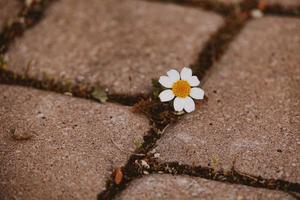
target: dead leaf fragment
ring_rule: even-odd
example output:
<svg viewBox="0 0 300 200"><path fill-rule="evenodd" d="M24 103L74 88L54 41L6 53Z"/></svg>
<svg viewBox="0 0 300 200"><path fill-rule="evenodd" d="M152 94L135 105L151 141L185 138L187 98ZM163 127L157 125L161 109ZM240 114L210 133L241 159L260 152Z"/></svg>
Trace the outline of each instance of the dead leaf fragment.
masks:
<svg viewBox="0 0 300 200"><path fill-rule="evenodd" d="M266 6L267 8L267 4L265 0L259 0L258 4L257 8L258 6L258 9L262 11L265 10Z"/></svg>
<svg viewBox="0 0 300 200"><path fill-rule="evenodd" d="M33 138L34 133L31 131L15 129L11 129L10 132L13 139L18 140L27 140L31 138L32 136Z"/></svg>
<svg viewBox="0 0 300 200"><path fill-rule="evenodd" d="M122 182L123 178L123 175L122 168L117 168L114 172L113 174L114 178L114 183L118 185Z"/></svg>

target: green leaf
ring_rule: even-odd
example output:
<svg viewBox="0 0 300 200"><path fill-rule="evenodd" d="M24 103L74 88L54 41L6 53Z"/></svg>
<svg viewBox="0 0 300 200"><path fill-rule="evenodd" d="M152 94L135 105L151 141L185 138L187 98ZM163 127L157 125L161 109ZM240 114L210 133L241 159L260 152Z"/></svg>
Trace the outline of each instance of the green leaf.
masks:
<svg viewBox="0 0 300 200"><path fill-rule="evenodd" d="M0 69L6 70L8 67L8 66L3 57L0 55Z"/></svg>
<svg viewBox="0 0 300 200"><path fill-rule="evenodd" d="M157 98L159 95L159 94L163 89L159 82L157 81L159 80L153 79L152 80L152 84L153 92L153 96Z"/></svg>
<svg viewBox="0 0 300 200"><path fill-rule="evenodd" d="M101 102L101 103L105 103L108 99L107 95L104 89L100 87L96 87L93 91L92 93L92 97L97 100Z"/></svg>
<svg viewBox="0 0 300 200"><path fill-rule="evenodd" d="M142 138L134 138L133 142L136 147L139 148L141 147L144 141Z"/></svg>

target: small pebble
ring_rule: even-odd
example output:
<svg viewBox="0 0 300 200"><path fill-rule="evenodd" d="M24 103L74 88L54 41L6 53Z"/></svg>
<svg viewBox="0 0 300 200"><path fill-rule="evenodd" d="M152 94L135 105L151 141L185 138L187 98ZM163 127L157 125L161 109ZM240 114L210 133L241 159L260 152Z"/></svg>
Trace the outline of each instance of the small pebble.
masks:
<svg viewBox="0 0 300 200"><path fill-rule="evenodd" d="M25 0L25 3L27 7L30 7L34 0Z"/></svg>
<svg viewBox="0 0 300 200"><path fill-rule="evenodd" d="M151 154L152 154L156 153L156 149L154 149L149 152Z"/></svg>
<svg viewBox="0 0 300 200"><path fill-rule="evenodd" d="M154 156L154 158L159 158L160 156L160 154L159 153L155 153Z"/></svg>
<svg viewBox="0 0 300 200"><path fill-rule="evenodd" d="M74 95L70 92L65 92L64 95L71 96L72 96Z"/></svg>
<svg viewBox="0 0 300 200"><path fill-rule="evenodd" d="M141 164L144 168L149 169L150 167L148 163L146 161L142 160L141 159Z"/></svg>
<svg viewBox="0 0 300 200"><path fill-rule="evenodd" d="M78 83L82 83L84 80L85 79L84 76L79 75L79 77L78 75L75 79Z"/></svg>
<svg viewBox="0 0 300 200"><path fill-rule="evenodd" d="M263 12L262 14L261 10L257 9L255 9L251 11L251 16L254 18L262 18L263 16Z"/></svg>

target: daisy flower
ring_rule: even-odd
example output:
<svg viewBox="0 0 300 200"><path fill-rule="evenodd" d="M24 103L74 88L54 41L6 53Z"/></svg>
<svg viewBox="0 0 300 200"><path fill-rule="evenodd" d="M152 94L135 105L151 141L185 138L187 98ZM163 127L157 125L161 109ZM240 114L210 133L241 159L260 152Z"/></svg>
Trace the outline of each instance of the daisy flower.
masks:
<svg viewBox="0 0 300 200"><path fill-rule="evenodd" d="M162 91L159 95L161 102L165 102L170 101L174 99L174 107L175 111L180 111L184 110L189 113L195 110L195 104L193 99L204 99L204 92L201 88L197 87L200 83L199 79L195 76L192 75L192 71L190 68L184 67L179 74L179 72L173 69L167 72L167 76L161 76L159 79L159 83L167 89Z"/></svg>

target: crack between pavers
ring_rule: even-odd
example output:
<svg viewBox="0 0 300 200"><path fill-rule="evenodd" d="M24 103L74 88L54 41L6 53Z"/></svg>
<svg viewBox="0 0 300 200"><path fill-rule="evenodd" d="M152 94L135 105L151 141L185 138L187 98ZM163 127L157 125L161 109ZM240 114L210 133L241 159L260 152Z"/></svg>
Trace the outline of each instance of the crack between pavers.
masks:
<svg viewBox="0 0 300 200"><path fill-rule="evenodd" d="M153 125L151 129L145 137L142 146L136 150L134 154L131 155L126 165L115 170L107 182L106 189L98 194L98 199L113 199L119 195L122 191L126 189L130 182L145 175L145 173L158 172L153 169L143 169L142 160L148 160L149 153L156 145L157 140L161 138L164 131L168 126L168 125L176 123L180 118L180 116L176 116L172 111L171 105L163 104L156 99L149 98L149 99L142 101L135 105L135 108L147 116ZM240 4L241 10L238 11L232 7L230 12L226 13L228 15L225 19L225 23L208 41L203 49L200 53L198 58L192 66L193 70L200 80L202 80L207 72L215 62L219 60L226 50L229 45L243 28L250 18L250 11L257 6L257 2L250 1L251 3L247 0ZM227 12L226 8L222 8L223 10ZM119 175L115 172L117 171ZM207 98L205 98L206 102Z"/></svg>
<svg viewBox="0 0 300 200"><path fill-rule="evenodd" d="M249 13L245 12L239 13L234 13L230 15L226 18L223 26L219 28L219 30L214 34L211 37L205 45L203 49L199 55L197 59L192 66L194 72L202 81L205 75L214 64L220 59L227 49L230 43L233 41L250 19Z"/></svg>
<svg viewBox="0 0 300 200"><path fill-rule="evenodd" d="M272 4L268 3L264 0L248 0L237 3L225 3L216 1L206 0L200 0L202 1L196 0L145 0L145 1L165 3L171 3L183 6L191 7L196 8L198 7L204 10L214 12L219 14L225 17L234 10L237 12L239 12L243 10L249 10L252 6L253 9L257 8L264 12L264 14L269 15L281 16L292 17L300 17L300 5L290 6L286 6L278 3ZM257 5L257 7L253 7L253 3Z"/></svg>
<svg viewBox="0 0 300 200"><path fill-rule="evenodd" d="M258 1L253 1L247 0L238 4L225 4L220 2L210 1L178 0L169 0L165 1L157 0L146 0L167 3L172 3L194 7L198 7L209 11L213 11L225 16L227 16L225 24L208 42L199 56L196 64L192 67L200 78L204 77L205 73L215 61L219 59L226 49L228 44L232 41L245 24L244 19L250 14L243 11L248 11L254 8L258 5ZM46 8L53 2L58 1L56 0L33 1L29 6L24 1L20 0L24 4L16 20L11 24L5 27L3 31L0 35L0 54L5 53L8 49L9 44L17 37L21 37L25 30L37 24L41 19ZM38 80L35 78L21 76L11 73L7 70L0 69L0 73L2 73L2 77L0 81L7 84L26 86L61 93L68 92L77 97L81 97L89 99L98 100L92 97L93 88L98 87L97 85L93 85L83 84L75 85L68 82L56 82L51 79ZM151 95L143 94L137 94L133 95L113 93L107 93L108 101L122 105L131 106L138 102L139 100L148 98ZM278 5L268 5L263 8L267 14L276 14L292 16L299 14L300 7L293 10L282 7ZM239 16L240 20L235 20L237 13L242 14ZM4 80L3 76L7 75L9 74ZM221 37L225 35L229 37Z"/></svg>
<svg viewBox="0 0 300 200"><path fill-rule="evenodd" d="M300 16L300 5L298 6L283 6L278 4L274 4L272 5L266 5L266 6L262 8L264 14L269 15L279 16L286 17L295 17L299 18Z"/></svg>
<svg viewBox="0 0 300 200"><path fill-rule="evenodd" d="M179 176L184 175L196 178L201 178L214 181L233 184L241 185L264 189L282 191L299 200L300 184L298 183L277 179L269 179L245 173L238 170L234 167L234 163L230 170L217 169L212 167L188 165L177 162L160 162L155 155L156 152L150 152L155 146L157 141L162 137L163 131L161 133L157 133L151 128L151 132L146 136L149 137L149 141L145 141L144 146L140 148L133 154L131 156L127 164L123 167L118 169L122 172L122 176L121 184L115 184L115 177L112 177L107 183L107 189L97 195L99 200L106 199L113 199L119 196L123 190L125 190L131 181L153 174L170 174Z"/></svg>
<svg viewBox="0 0 300 200"><path fill-rule="evenodd" d="M148 159L148 163L150 167L149 173L158 173L178 175L187 175L193 177L198 177L210 180L229 183L249 186L259 188L263 188L273 190L279 190L287 192L298 192L299 194L300 188L300 184L287 181L279 179L267 179L260 176L256 176L244 173L234 168L234 163L230 170L217 170L211 167L199 166L194 166L183 164L176 162L166 162L162 163L157 161L153 157Z"/></svg>
<svg viewBox="0 0 300 200"><path fill-rule="evenodd" d="M237 7L238 7L238 4L228 3L227 4L220 2L208 0L201 0L203 1L195 0L146 0L144 1L155 2L166 4L170 3L188 7L196 8L198 7L206 11L214 12L219 14L223 16L227 16L231 11Z"/></svg>
<svg viewBox="0 0 300 200"><path fill-rule="evenodd" d="M248 186L258 188L273 190L282 191L288 194L297 199L299 199L300 184L279 179L267 179L260 176L256 176L248 174L241 172L233 167L229 170L222 170L224 169L217 170L211 167L199 166L193 166L185 164L181 164L177 162L158 162L153 154L149 154L142 159L148 166L143 166L141 160L130 160L134 165L135 174L134 171L130 171L132 174L125 174L131 176L132 179L125 180L129 182L135 179L147 176L151 174L170 174L180 176L184 175L196 178L201 178L214 181L233 184ZM123 184L113 188L114 190L103 192L98 195L98 199L111 199L115 197L119 194L118 192L124 190L127 186ZM126 172L128 166L122 169ZM130 159L139 159L137 157ZM134 168L131 165L130 170ZM146 170L147 174L144 173Z"/></svg>
<svg viewBox="0 0 300 200"><path fill-rule="evenodd" d="M254 187L273 190L279 190L288 193L297 199L298 195L293 193L299 193L300 189L300 184L287 181L280 179L269 179L241 172L233 166L230 170L224 170L222 169L218 170L212 167L198 166L193 166L176 162L160 162L155 155L156 151L151 151L156 147L156 143L163 135L165 129L171 124L175 124L181 117L175 117L172 122L163 120L161 119L160 123L157 126L157 119L152 119L153 123L153 126L144 138L144 142L141 147L136 150L130 157L126 165L116 169L120 171L122 175L121 179L118 180L114 171L113 175L107 182L106 189L97 195L99 200L108 199L113 199L119 196L133 180L144 177L151 174L161 174L184 175L192 177L197 177L220 182ZM172 115L174 115L170 108L166 107L164 111ZM161 108L159 106L153 105L153 110ZM156 103L160 103L158 100ZM166 119L170 119L167 116ZM117 181L120 181L118 184Z"/></svg>
<svg viewBox="0 0 300 200"><path fill-rule="evenodd" d="M42 80L37 80L36 78L32 78L26 75L20 75L6 69L1 65L1 56L0 59L0 84L4 84L11 85L27 87L58 93L86 99L93 100L98 102L102 100L97 97L92 93L102 87L97 85L84 83L80 83L74 84L68 81L57 81L53 79L45 78L40 79ZM132 106L143 99L147 99L149 95L143 94L130 95L126 94L114 93L105 93L105 98L108 99L104 101L127 106Z"/></svg>
<svg viewBox="0 0 300 200"><path fill-rule="evenodd" d="M179 120L180 116L175 114L171 104L161 103L156 97L152 97L148 99L141 101L134 106L133 112L143 113L149 120L151 124L151 127L147 134L143 138L143 142L140 147L135 150L134 152L129 158L126 164L122 167L116 169L113 173L112 177L107 180L106 189L98 195L98 199L112 199L118 194L125 189L129 183L133 180L142 176L144 172L141 167L141 163L138 162L146 157L149 152L155 147L156 143L161 137L164 131L170 124L174 124ZM121 173L121 180L117 180L116 172Z"/></svg>
<svg viewBox="0 0 300 200"><path fill-rule="evenodd" d="M251 10L256 9L259 5L259 0L245 0L239 3L231 4L214 1L210 1L202 0L204 1L192 0L146 0L149 1L162 2L166 3L167 2L181 5L194 7L198 7L204 10L213 11L225 17L224 25L220 28L213 34L205 45L203 49L200 53L197 59L192 66L193 72L202 80L204 77L206 72L209 71L210 67L222 57L228 46L234 39L239 33L251 18L250 14Z"/></svg>

